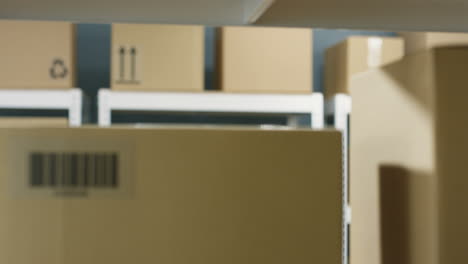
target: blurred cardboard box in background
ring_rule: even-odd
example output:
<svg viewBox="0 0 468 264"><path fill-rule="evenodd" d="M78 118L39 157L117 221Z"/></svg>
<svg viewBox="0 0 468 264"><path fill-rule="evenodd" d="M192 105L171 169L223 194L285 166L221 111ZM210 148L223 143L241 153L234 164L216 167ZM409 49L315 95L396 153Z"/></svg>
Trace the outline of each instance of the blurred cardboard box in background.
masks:
<svg viewBox="0 0 468 264"><path fill-rule="evenodd" d="M1 35L0 48L0 88L13 89L62 89L73 88L75 85L76 73L76 47L76 41L75 24L64 22L28 21L8 20L0 20L0 31Z"/></svg>
<svg viewBox="0 0 468 264"><path fill-rule="evenodd" d="M455 33L433 32L401 32L400 35L404 38L405 42L405 53L410 54L415 52L424 51L433 48L443 47L464 46L468 46L468 33Z"/></svg>
<svg viewBox="0 0 468 264"><path fill-rule="evenodd" d="M285 28L239 27L224 27L219 29L218 34L218 88L224 92L255 93L312 93L313 71L313 34L311 29Z"/></svg>
<svg viewBox="0 0 468 264"><path fill-rule="evenodd" d="M172 25L126 24L112 24L111 89L119 90L168 91L200 92L204 90L204 51L204 27L200 26Z"/></svg>
<svg viewBox="0 0 468 264"><path fill-rule="evenodd" d="M383 37L372 37L357 36L347 38L346 40L328 49L325 56L325 93L327 98L339 93L349 94L349 90L351 79L353 75L364 72L370 69L374 69L401 59L404 55L404 43L401 38Z"/></svg>

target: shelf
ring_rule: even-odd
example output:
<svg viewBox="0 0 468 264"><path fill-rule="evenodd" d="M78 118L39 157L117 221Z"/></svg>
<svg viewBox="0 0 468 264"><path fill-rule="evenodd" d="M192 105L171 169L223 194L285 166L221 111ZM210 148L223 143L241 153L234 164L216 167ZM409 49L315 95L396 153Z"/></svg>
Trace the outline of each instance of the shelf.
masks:
<svg viewBox="0 0 468 264"><path fill-rule="evenodd" d="M70 126L80 126L82 122L82 93L80 89L56 90L28 90L6 89L0 89L0 109L24 109L59 110L68 110L69 122Z"/></svg>
<svg viewBox="0 0 468 264"><path fill-rule="evenodd" d="M316 0L164 0L95 0L91 1L61 0L49 0L45 1L29 0L17 0L4 2L0 11L0 19L18 19L59 20L92 23L128 22L149 23L182 24L196 24L217 26L226 25L239 25L254 24L272 26L310 27L385 30L454 31L465 32L468 25L468 6L461 0L434 0L430 1L416 0L411 1L405 0L382 1L360 0L351 0L347 1L337 0L320 1Z"/></svg>
<svg viewBox="0 0 468 264"><path fill-rule="evenodd" d="M416 0L394 0L390 1L354 0L343 1L339 0L329 0L325 1L315 0L276 0L274 4L255 22L260 25L267 25L322 28L336 28L382 30L394 31L398 30L441 31L456 31L465 32L468 25L468 5L463 0L434 0L430 1Z"/></svg>
<svg viewBox="0 0 468 264"><path fill-rule="evenodd" d="M79 22L103 23L120 22L157 23L176 24L231 25L241 25L255 20L271 4L272 0L172 0L95 0L91 1L51 0L44 1L30 0L16 0L4 3L0 9L0 18L25 19L56 20Z"/></svg>
<svg viewBox="0 0 468 264"><path fill-rule="evenodd" d="M108 127L111 123L111 112L115 110L120 111L145 111L168 112L189 112L212 113L246 113L269 114L279 114L291 116L296 116L299 114L310 114L312 127L317 129L322 128L324 123L323 116L323 95L319 93L304 94L300 95L296 94L232 94L217 92L190 93L148 92L133 92L113 91L109 89L100 89L98 97L99 109L99 125Z"/></svg>

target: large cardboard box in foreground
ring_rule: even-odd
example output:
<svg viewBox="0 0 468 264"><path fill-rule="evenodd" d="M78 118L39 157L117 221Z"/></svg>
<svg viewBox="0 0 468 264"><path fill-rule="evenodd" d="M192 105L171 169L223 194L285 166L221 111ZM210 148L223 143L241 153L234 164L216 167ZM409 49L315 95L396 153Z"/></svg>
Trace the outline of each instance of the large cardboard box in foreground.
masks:
<svg viewBox="0 0 468 264"><path fill-rule="evenodd" d="M60 89L73 88L75 85L75 41L75 26L71 23L63 22L0 20L0 32L1 36L0 47L0 88L13 89Z"/></svg>
<svg viewBox="0 0 468 264"><path fill-rule="evenodd" d="M457 33L435 32L401 32L400 35L404 38L405 42L405 53L410 54L416 52L423 51L434 48L445 47L464 46L468 46L468 33Z"/></svg>
<svg viewBox="0 0 468 264"><path fill-rule="evenodd" d="M351 80L352 77L356 74L394 62L400 59L404 56L404 44L403 39L392 37L375 37L355 36L348 38L344 41L328 49L325 56L325 93L327 98L339 93L343 93L348 94Z"/></svg>
<svg viewBox="0 0 468 264"><path fill-rule="evenodd" d="M40 264L123 264L134 263L191 264L248 263L282 264L286 262L335 264L341 262L342 198L342 162L341 137L338 132L328 132L240 129L215 129L162 127L149 129L111 128L62 128L48 129L40 128L0 129L0 216L0 263L17 264L35 263Z"/></svg>
<svg viewBox="0 0 468 264"><path fill-rule="evenodd" d="M224 92L257 93L311 93L313 76L312 65L313 52L312 29L284 28L240 27L224 27L219 29L218 60L218 88Z"/></svg>
<svg viewBox="0 0 468 264"><path fill-rule="evenodd" d="M178 25L121 24L112 24L111 88L117 90L170 91L202 92L204 88L204 27L200 26Z"/></svg>
<svg viewBox="0 0 468 264"><path fill-rule="evenodd" d="M351 264L403 263L430 264L462 263L468 259L465 240L468 235L468 176L468 116L466 111L468 91L465 87L468 83L468 49L442 48L416 53L380 69L361 74L353 79L351 90L353 102L353 111L351 117L350 165L351 189L351 203L353 210L353 218L351 234Z"/></svg>

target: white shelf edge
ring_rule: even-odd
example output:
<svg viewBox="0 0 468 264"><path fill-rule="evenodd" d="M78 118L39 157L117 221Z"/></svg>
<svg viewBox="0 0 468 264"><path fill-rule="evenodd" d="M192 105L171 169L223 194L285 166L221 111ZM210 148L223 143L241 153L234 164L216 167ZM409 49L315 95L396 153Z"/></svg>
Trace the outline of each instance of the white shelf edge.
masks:
<svg viewBox="0 0 468 264"><path fill-rule="evenodd" d="M59 90L41 90L33 89L29 90L23 89L24 90L14 89L0 89L0 108L23 109L68 109L72 103L73 95L77 93L81 94L81 90L74 88L75 89Z"/></svg>
<svg viewBox="0 0 468 264"><path fill-rule="evenodd" d="M71 126L77 126L81 125L82 119L82 91L78 88L73 88L71 89L65 89L61 90L53 89L45 89L41 90L35 89L0 89L0 109L19 109L23 110L28 109L55 110L68 110L69 122Z"/></svg>
<svg viewBox="0 0 468 264"><path fill-rule="evenodd" d="M326 100L325 105L325 115L329 116L333 115L335 119L334 122L334 128L341 130L347 130L348 126L347 121L348 116L351 112L352 104L350 95L345 94L336 94L331 98Z"/></svg>
<svg viewBox="0 0 468 264"><path fill-rule="evenodd" d="M138 110L161 111L194 112L213 112L266 113L309 113L315 110L313 103L323 100L321 93L314 93L301 95L291 94L238 94L216 93L179 93L157 92L132 92L112 91L108 89L101 89L98 95L107 97L108 103L108 107L114 110Z"/></svg>
<svg viewBox="0 0 468 264"><path fill-rule="evenodd" d="M145 111L178 112L247 113L270 114L312 114L312 122L314 128L323 128L323 96L321 93L299 94L242 94L214 92L187 93L153 92L115 91L105 88L99 89L99 123L102 125L110 125L110 111L116 110L125 111Z"/></svg>
<svg viewBox="0 0 468 264"><path fill-rule="evenodd" d="M348 132L349 125L349 121L348 117L351 113L352 103L351 97L347 94L337 94L326 100L325 107L325 112L327 116L334 116L334 122L333 127L342 132L343 154L343 205L343 233L343 263L345 264L349 263L348 256L345 254L348 250L347 238L348 232L347 226L352 224L352 206L348 203L349 195L348 189L349 179L349 168L348 164L349 156L349 130Z"/></svg>

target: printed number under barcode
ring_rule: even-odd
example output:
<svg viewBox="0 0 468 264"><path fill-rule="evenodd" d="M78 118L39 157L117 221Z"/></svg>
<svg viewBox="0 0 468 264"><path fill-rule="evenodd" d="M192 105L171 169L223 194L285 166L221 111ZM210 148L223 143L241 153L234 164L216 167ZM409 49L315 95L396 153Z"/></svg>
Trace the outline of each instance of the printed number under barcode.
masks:
<svg viewBox="0 0 468 264"><path fill-rule="evenodd" d="M101 152L103 153L52 153L35 152L30 154L29 159L29 167L30 173L29 184L33 187L59 187L74 188L90 187L97 188L117 188L119 183L118 178L119 159L117 153Z"/></svg>

